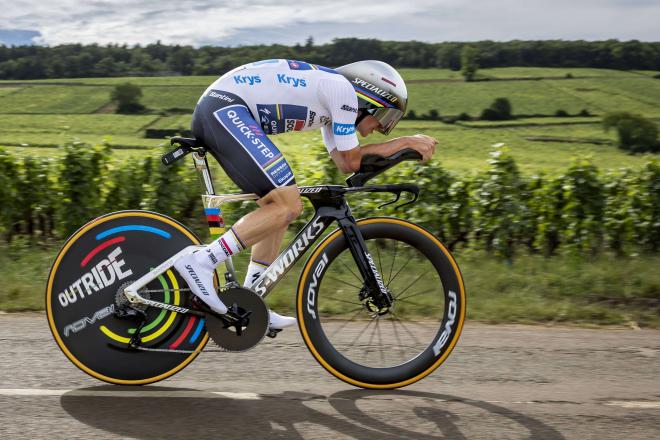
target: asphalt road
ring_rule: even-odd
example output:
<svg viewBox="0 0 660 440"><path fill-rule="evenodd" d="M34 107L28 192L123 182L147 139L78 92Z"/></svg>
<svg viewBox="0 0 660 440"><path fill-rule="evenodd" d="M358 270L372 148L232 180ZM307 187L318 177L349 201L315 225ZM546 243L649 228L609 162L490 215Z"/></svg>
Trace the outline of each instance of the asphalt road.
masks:
<svg viewBox="0 0 660 440"><path fill-rule="evenodd" d="M104 385L75 368L55 346L43 314L0 315L0 339L2 343L0 387L0 439L176 439L180 438L319 439L570 439L660 439L660 330L595 330L560 327L494 326L468 323L456 349L444 365L420 382L402 390L378 392L355 389L333 378L312 359L296 330L285 331L274 340L267 340L250 352L241 354L203 353L189 366L171 379L146 387L121 387Z"/></svg>

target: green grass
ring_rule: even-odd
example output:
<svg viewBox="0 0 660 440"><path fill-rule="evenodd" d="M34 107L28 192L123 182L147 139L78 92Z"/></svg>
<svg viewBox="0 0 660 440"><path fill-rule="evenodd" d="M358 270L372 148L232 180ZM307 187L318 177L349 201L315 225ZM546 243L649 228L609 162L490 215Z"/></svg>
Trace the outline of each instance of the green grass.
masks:
<svg viewBox="0 0 660 440"><path fill-rule="evenodd" d="M402 121L397 128L397 135L402 136L423 133L439 139L435 157L430 166L441 166L451 171L466 173L487 169L491 145L502 142L506 144L521 170L527 173L537 172L558 173L567 168L575 156L590 156L597 167L602 170L617 169L621 167L641 167L651 157L660 158L660 155L627 155L614 145L598 145L587 143L529 141L528 136L547 136L565 138L605 139L615 142L614 132L604 133L598 124L527 127L505 127L501 129L465 127L429 121ZM280 134L274 139L281 151L295 162L294 171L300 178L313 173L308 164L320 153L326 151L319 131ZM115 135L108 138L111 145L130 146L154 149L150 150L116 150L115 156L119 159L145 154L152 154L157 158L162 152L155 147L165 144L167 140L149 139ZM0 133L0 145L25 142L37 144L45 138L43 133ZM11 146L8 150L18 155L24 154L54 156L60 155L58 149ZM72 134L67 132L59 134L50 134L46 137L57 145L72 140ZM104 136L93 134L78 134L78 139L92 143L99 143ZM378 133L362 140L366 143L381 142L387 138Z"/></svg>
<svg viewBox="0 0 660 440"><path fill-rule="evenodd" d="M660 263L660 256L618 258L607 256L592 258L559 256L548 259L536 256L520 256L510 265L480 253L464 252L456 256L465 280L468 302L467 319L490 322L606 324L619 325L637 324L641 326L660 328L660 273L656 269ZM3 287L0 291L0 310L10 311L43 310L45 285L49 270L58 248L54 246L28 248L23 242L0 246L0 276L3 280ZM279 312L293 312L297 280L302 266L300 262L268 297L268 304ZM346 272L339 282L326 277L319 290L320 298L351 298L354 293L344 282L354 277ZM401 290L417 278L417 272L412 268L401 274L395 288ZM346 314L345 310L337 303L327 299L323 304L325 313ZM242 278L248 256L245 252L234 260ZM408 311L398 309L402 313L425 316L425 312L408 305ZM423 296L415 301L438 303L437 299ZM387 256L382 254L385 268L388 264ZM423 289L422 284L415 284L413 289Z"/></svg>
<svg viewBox="0 0 660 440"><path fill-rule="evenodd" d="M506 67L502 68L479 69L478 73L488 77L501 79L514 78L565 78L566 74L570 74L575 78L599 78L603 77L614 78L639 77L638 73L630 71L626 71L607 69L583 68L548 68L526 67ZM651 76L654 74L650 72Z"/></svg>
<svg viewBox="0 0 660 440"><path fill-rule="evenodd" d="M437 109L441 115L455 115L465 112L472 116L477 116L498 97L507 97L511 103L514 115L554 115L557 110L563 110L573 115L585 109L594 114L601 114L614 110L635 112L649 116L660 115L660 81L651 78L635 77L616 79L606 78L594 79L522 81L422 83L413 85L409 88L410 108L418 114L426 113L431 109Z"/></svg>
<svg viewBox="0 0 660 440"><path fill-rule="evenodd" d="M590 124L600 124L601 118L599 117L589 116L591 117L542 117L520 118L502 121L487 121L483 120L473 121L457 121L456 123L461 126L470 127L485 127L500 128L521 126L546 126L559 125Z"/></svg>
<svg viewBox="0 0 660 440"><path fill-rule="evenodd" d="M29 154L54 156L59 150L29 147L59 145L74 139L96 144L109 135L111 145L123 148L151 148L167 141L143 138L145 128L186 129L190 127L191 114L160 116L156 114L133 116L106 114L89 114L107 103L112 84L129 81L143 86L144 103L154 111L172 108L193 108L199 95L216 77L99 78L0 82L0 145L26 145L12 151ZM445 69L402 69L403 77L423 81L409 85L411 108L420 114L436 108L443 115L454 115L463 112L476 116L496 98L506 96L512 101L514 114L553 114L560 109L574 114L585 108L598 116L609 110L624 110L660 118L660 81L649 77L655 72L630 72L596 69L502 68L481 70L482 74L497 78L560 78L569 72L576 78L526 81L487 81L464 83L459 73ZM605 133L599 127L600 116L585 118L524 118L502 122L476 121L449 125L436 122L404 121L397 128L395 136L426 133L440 140L436 161L449 169L463 172L485 168L491 144L505 142L520 166L526 172L561 170L569 164L573 155L592 155L597 166L606 169L628 166L637 167L645 161L644 157L627 155L612 145L596 145L588 143L591 138L615 141L615 132ZM296 171L299 175L307 172L304 164L325 150L318 131L278 135L274 140L285 154L299 164ZM585 142L540 142L527 139L536 136L549 136ZM120 151L117 157L130 157L143 151ZM366 144L387 139L377 134L366 139Z"/></svg>
<svg viewBox="0 0 660 440"><path fill-rule="evenodd" d="M60 84L69 86L80 85L85 85L90 86L94 85L105 86L112 86L123 83L128 82L144 87L149 86L188 86L197 85L206 87L221 75L217 76L197 76L143 77L123 77L101 78L71 78L49 79L25 81L17 80L0 80L0 86L34 84L40 85L49 84Z"/></svg>
<svg viewBox="0 0 660 440"><path fill-rule="evenodd" d="M0 118L0 139L3 133L25 133L29 132L36 133L91 133L103 135L123 134L122 135L132 134L139 138L144 135L143 128L156 121L159 117L155 115L134 115L104 114L48 114L46 115L5 115Z"/></svg>
<svg viewBox="0 0 660 440"><path fill-rule="evenodd" d="M208 85L171 87L167 86L149 87L142 88L143 94L142 103L149 108L154 109L169 109L174 108L185 109L189 109L191 113L194 108L197 101Z"/></svg>
<svg viewBox="0 0 660 440"><path fill-rule="evenodd" d="M111 87L87 87L46 85L40 86L23 87L20 91L0 97L0 113L6 114L17 113L44 114L54 114L92 113L110 101Z"/></svg>
<svg viewBox="0 0 660 440"><path fill-rule="evenodd" d="M192 118L192 114L185 114L183 115L163 116L152 122L147 128L156 129L190 129L191 122Z"/></svg>

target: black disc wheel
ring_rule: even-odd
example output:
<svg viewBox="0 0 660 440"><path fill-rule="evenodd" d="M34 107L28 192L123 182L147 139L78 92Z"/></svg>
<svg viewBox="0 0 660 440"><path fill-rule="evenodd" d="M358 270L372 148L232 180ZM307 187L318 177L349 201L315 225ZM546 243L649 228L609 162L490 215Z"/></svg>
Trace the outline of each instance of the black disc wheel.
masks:
<svg viewBox="0 0 660 440"><path fill-rule="evenodd" d="M194 234L176 221L160 214L143 211L123 211L105 215L86 224L70 237L57 256L50 273L46 291L46 307L49 326L58 345L68 359L85 372L98 379L115 384L134 385L150 383L167 378L182 369L192 361L208 341L208 335L203 321L200 317L152 307L140 307L133 309L121 293L123 288L185 247L200 242ZM185 281L171 268L141 291L143 296L152 300L184 307L190 307L190 294ZM163 351L139 351L128 347L143 316L144 320L139 335L139 346Z"/></svg>
<svg viewBox="0 0 660 440"><path fill-rule="evenodd" d="M369 218L357 222L373 261L392 298L392 303L389 307L378 306L366 289L361 273L340 230L334 231L317 247L303 269L297 293L297 309L299 326L306 344L319 363L336 377L354 385L366 388L396 388L414 383L432 372L446 359L459 338L465 315L465 290L459 269L450 253L434 235L415 224L394 218Z"/></svg>

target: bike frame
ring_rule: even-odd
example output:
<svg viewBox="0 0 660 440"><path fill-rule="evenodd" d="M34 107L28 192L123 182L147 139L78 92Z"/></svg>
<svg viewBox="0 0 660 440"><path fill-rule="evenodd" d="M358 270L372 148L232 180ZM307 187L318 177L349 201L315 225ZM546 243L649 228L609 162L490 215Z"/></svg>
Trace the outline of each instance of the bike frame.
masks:
<svg viewBox="0 0 660 440"><path fill-rule="evenodd" d="M300 195L309 199L315 208L315 214L299 232L286 248L253 284L251 288L262 297L267 296L280 281L332 223L336 222L343 232L352 255L365 282L365 287L381 298L390 298L386 288L370 254L344 195L353 192L398 192L397 201L402 191L416 192L416 185L401 184L399 185L379 185L355 187L347 187L336 185L300 186ZM206 192L202 197L212 237L218 236L225 231L220 206L224 203L236 201L258 200L257 194L230 194L216 195L206 155L196 151L192 153L195 167L199 173ZM204 247L202 246L188 246L130 285L125 290L126 297L130 301L187 313L188 309L159 303L142 297L138 294L138 290L144 287L172 267L177 259ZM237 277L231 257L225 260L226 269L225 280L227 284L236 283Z"/></svg>

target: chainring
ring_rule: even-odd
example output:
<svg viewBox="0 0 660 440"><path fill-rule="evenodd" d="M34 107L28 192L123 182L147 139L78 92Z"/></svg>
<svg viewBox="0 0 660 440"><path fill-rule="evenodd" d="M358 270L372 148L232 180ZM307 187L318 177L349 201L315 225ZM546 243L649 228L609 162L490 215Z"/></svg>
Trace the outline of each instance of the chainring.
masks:
<svg viewBox="0 0 660 440"><path fill-rule="evenodd" d="M219 298L229 309L226 320L207 314L206 327L211 340L219 347L226 351L235 352L247 351L257 345L264 337L268 331L269 323L268 309L262 298L252 290L240 287L219 290ZM239 320L237 324L230 323L229 316L243 316L244 319Z"/></svg>

